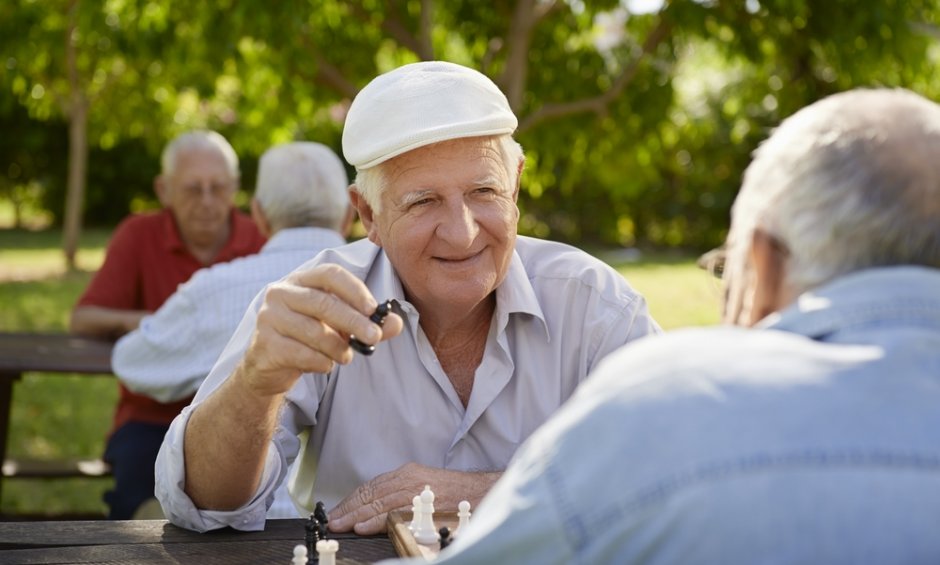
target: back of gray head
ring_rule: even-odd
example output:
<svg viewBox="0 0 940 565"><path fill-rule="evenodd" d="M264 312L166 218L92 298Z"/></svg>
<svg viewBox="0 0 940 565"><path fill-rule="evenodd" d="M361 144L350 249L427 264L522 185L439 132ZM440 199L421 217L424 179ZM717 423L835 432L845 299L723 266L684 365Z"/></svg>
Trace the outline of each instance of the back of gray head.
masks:
<svg viewBox="0 0 940 565"><path fill-rule="evenodd" d="M906 90L852 90L817 102L788 118L756 152L733 210L731 245L740 248L755 228L762 228L785 243L791 251L787 266L787 282L800 292L847 273L871 267L907 264L940 267L940 106Z"/></svg>
<svg viewBox="0 0 940 565"><path fill-rule="evenodd" d="M320 227L339 230L346 215L349 204L348 187L349 183L345 168L335 153L324 145L312 142L295 142L274 147L265 152L260 159L255 194L256 198L274 230L295 227Z"/></svg>

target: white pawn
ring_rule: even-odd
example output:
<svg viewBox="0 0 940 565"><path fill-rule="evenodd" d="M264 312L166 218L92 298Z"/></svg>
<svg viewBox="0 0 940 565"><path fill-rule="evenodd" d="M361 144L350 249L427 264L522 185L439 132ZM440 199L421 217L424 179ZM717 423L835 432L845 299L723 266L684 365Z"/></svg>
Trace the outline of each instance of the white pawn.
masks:
<svg viewBox="0 0 940 565"><path fill-rule="evenodd" d="M333 539L317 541L316 548L320 565L336 565L336 555L339 545L337 540Z"/></svg>
<svg viewBox="0 0 940 565"><path fill-rule="evenodd" d="M417 528L421 518L421 502L420 495L413 496L412 517L412 521L409 523L408 528L413 534Z"/></svg>
<svg viewBox="0 0 940 565"><path fill-rule="evenodd" d="M434 508L433 503L435 498L434 493L430 490L430 486L426 485L424 490L420 496L420 520L414 531L414 536L417 543L424 545L435 545L439 540L439 536L433 521Z"/></svg>
<svg viewBox="0 0 940 565"><path fill-rule="evenodd" d="M290 565L306 565L308 560L308 551L306 545L299 544L294 547L293 554L293 558Z"/></svg>
<svg viewBox="0 0 940 565"><path fill-rule="evenodd" d="M471 514L470 510L471 506L469 501L463 500L458 505L458 525L453 534L455 538L458 534L469 522Z"/></svg>

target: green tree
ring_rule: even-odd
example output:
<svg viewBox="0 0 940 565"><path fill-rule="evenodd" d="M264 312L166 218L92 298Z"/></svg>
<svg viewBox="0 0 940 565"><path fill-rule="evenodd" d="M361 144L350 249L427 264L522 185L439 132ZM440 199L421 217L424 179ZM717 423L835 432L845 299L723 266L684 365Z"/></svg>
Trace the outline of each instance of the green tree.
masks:
<svg viewBox="0 0 940 565"><path fill-rule="evenodd" d="M208 127L227 135L242 157L249 182L255 157L271 144L297 139L316 139L338 149L344 115L357 90L378 73L416 60L445 59L478 68L499 83L520 119L518 135L529 159L520 199L522 232L584 243L701 247L721 240L730 204L751 151L783 117L826 94L859 86L906 86L931 97L940 94L936 76L938 0L826 0L670 0L644 14L631 11L634 1L526 0L490 3L467 0L291 0L279 3L221 0L211 4L150 0L109 0L101 4L74 0L16 0L0 5L0 43L7 58L1 85L39 121L68 120L73 136L70 179L82 177L81 124L94 152L117 168L110 181L128 176L112 163L151 162L166 139L187 128ZM126 188L121 202L142 197L139 189ZM67 228L74 208L64 212Z"/></svg>
<svg viewBox="0 0 940 565"><path fill-rule="evenodd" d="M67 187L64 211L63 248L69 268L74 268L75 254L82 225L82 210L84 205L90 138L103 147L113 146L125 132L148 127L140 104L135 106L135 92L143 83L140 60L135 58L145 45L135 34L122 33L118 1L105 4L75 0L53 0L47 1L13 0L0 6L0 45L6 57L5 87L29 110L32 117L41 121L64 120L68 125Z"/></svg>

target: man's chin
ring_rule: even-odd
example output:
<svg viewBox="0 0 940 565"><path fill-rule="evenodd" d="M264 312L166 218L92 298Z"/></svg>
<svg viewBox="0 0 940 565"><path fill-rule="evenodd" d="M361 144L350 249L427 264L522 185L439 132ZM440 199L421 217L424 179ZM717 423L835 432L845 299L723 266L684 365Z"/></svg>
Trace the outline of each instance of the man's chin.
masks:
<svg viewBox="0 0 940 565"><path fill-rule="evenodd" d="M224 237L224 230L220 228L221 229L209 230L202 229L189 232L188 237L189 241L194 245L199 246L209 246L217 244L222 237Z"/></svg>

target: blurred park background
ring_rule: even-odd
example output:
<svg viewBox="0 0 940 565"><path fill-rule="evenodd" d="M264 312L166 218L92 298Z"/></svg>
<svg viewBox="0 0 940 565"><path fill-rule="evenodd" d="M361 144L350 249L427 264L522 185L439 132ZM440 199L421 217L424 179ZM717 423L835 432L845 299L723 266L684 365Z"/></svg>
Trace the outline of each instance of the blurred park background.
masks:
<svg viewBox="0 0 940 565"><path fill-rule="evenodd" d="M569 242L596 253L619 269L648 299L654 316L667 328L716 323L719 288L693 265L696 254L721 242L727 230L729 209L751 152L785 116L826 95L856 87L904 87L940 100L940 0L448 0L319 0L182 2L170 0L4 0L0 10L0 331L64 331L70 308L101 261L110 231L125 214L157 207L152 187L163 145L176 134L194 128L214 128L231 141L242 161L242 206L249 198L259 154L273 144L296 140L318 140L339 150L343 118L356 92L376 74L421 59L443 59L471 66L489 75L504 90L521 122L516 137L526 150L527 164L520 196L520 233ZM117 389L110 378L29 375L16 386L9 454L21 457L98 457L110 422ZM10 481L4 486L0 512L98 512L107 480L55 482Z"/></svg>

